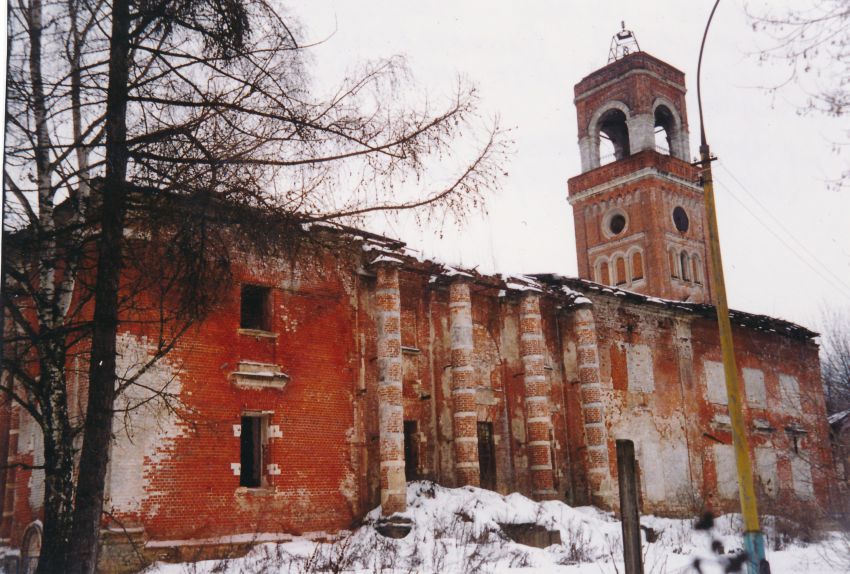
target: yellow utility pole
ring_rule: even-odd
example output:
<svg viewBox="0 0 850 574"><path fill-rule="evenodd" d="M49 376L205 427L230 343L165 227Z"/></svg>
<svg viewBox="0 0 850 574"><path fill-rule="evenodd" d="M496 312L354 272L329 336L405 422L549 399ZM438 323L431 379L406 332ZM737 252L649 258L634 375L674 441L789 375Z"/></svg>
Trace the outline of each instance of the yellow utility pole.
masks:
<svg viewBox="0 0 850 574"><path fill-rule="evenodd" d="M706 26L700 50L697 75L697 90L701 131L700 162L709 232L709 244L712 267L713 289L716 301L716 311L728 399L728 408L731 421L732 433L738 479L740 501L744 524L744 546L748 556L748 574L769 574L770 568L765 556L764 538L760 529L749 446L743 415L737 369L723 271L715 204L711 166L712 158L706 136L701 100L700 75L703 51L709 27L719 2L716 0Z"/></svg>

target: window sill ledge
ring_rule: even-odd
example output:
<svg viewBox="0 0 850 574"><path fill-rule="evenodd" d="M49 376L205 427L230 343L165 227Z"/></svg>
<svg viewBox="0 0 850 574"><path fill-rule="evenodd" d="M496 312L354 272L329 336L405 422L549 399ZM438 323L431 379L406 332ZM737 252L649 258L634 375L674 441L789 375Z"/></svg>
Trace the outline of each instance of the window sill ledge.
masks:
<svg viewBox="0 0 850 574"><path fill-rule="evenodd" d="M247 495L266 496L273 495L275 491L274 487L268 486L253 487L239 486L236 490L236 495Z"/></svg>
<svg viewBox="0 0 850 574"><path fill-rule="evenodd" d="M230 374L230 378L237 387L243 388L283 390L286 386L290 379L289 375L283 371L278 365L272 364L261 363L250 361L240 361L238 364L238 370Z"/></svg>
<svg viewBox="0 0 850 574"><path fill-rule="evenodd" d="M250 336L260 338L276 339L279 337L279 333L256 329L238 328L236 332L240 335Z"/></svg>

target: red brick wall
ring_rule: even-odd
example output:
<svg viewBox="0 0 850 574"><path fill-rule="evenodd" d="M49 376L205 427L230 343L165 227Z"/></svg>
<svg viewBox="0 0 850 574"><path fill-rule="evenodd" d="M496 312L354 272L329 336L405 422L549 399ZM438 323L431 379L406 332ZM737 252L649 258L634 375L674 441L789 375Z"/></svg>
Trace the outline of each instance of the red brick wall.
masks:
<svg viewBox="0 0 850 574"><path fill-rule="evenodd" d="M148 538L156 540L200 540L241 533L327 531L343 528L379 502L379 437L374 277L362 272L361 255L320 251L295 263L245 257L226 298L205 322L190 332L167 359L182 406L165 421L172 429L151 446L139 434L138 449L151 448L137 472L145 492L137 507L116 501L115 516L128 526L142 525ZM617 295L593 292L592 297L611 477L616 478L614 439L633 438L639 447L644 511L689 514L703 507L733 509L736 500L719 496L714 444L729 443L729 435L715 419L724 409L707 401L704 361L720 359L715 323L696 314L653 303L629 303ZM400 270L404 419L418 422L421 475L451 485L455 479L452 418L449 278L433 276L411 263ZM826 505L828 450L814 343L745 327L735 332L740 369L759 369L764 373L767 407L746 409L748 429L760 418L774 431L752 430L752 448L770 446L775 453L779 495L769 504L798 504L789 453L794 441L784 429L798 423L807 432L798 439L798 448L810 454L815 502ZM477 419L492 423L496 441L497 490L532 495L520 323L521 291L505 291L497 279L484 277L470 282ZM542 345L551 419L553 478L557 498L579 505L589 502L588 467L579 379L575 315L568 298L549 291L540 298ZM240 442L233 429L244 412L266 412L283 436L269 439L265 462L279 465L281 474L267 476L266 488L242 489L230 466L239 461ZM271 286L274 338L239 331L240 282ZM240 388L229 376L244 359L275 364L290 377L284 390ZM27 524L38 515L28 504L29 470L7 470L6 479L14 487L14 521L4 523L4 533L18 544ZM776 408L780 375L795 376L804 397L801 414ZM650 463L674 461L665 471L679 475L659 492ZM616 507L616 489L610 485L600 504ZM111 483L113 502L131 484ZM135 340L154 335L149 326L136 329ZM9 438L10 453L17 451L15 434ZM15 455L14 460L32 463L30 455ZM4 511L12 503L7 487ZM113 474L122 461L113 461Z"/></svg>

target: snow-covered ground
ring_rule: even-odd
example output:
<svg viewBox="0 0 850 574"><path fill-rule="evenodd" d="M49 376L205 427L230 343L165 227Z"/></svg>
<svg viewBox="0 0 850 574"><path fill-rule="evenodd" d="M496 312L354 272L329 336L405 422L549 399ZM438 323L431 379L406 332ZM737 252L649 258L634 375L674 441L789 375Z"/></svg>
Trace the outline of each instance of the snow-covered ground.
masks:
<svg viewBox="0 0 850 574"><path fill-rule="evenodd" d="M306 537L294 539L290 542L259 544L245 557L223 561L208 561L191 564L154 564L145 574L227 574L336 572L423 573L464 573L539 572L595 574L624 573L620 523L610 515L591 507L574 508L556 501L538 503L516 493L505 496L490 491L469 487L450 489L420 480L409 484L407 517L413 521L413 528L406 538L395 540L379 535L373 526L380 515L379 507L368 514L362 527L353 532L344 532L333 542L315 542ZM641 517L641 524L658 535L654 543L643 543L645 574L693 572L694 561L699 560L703 573L724 572L723 561L740 549L740 518L734 514L718 517L711 533L694 529L693 521L668 519L649 516ZM850 571L850 536L828 533L817 543L790 541L768 523L764 525L768 547L782 549L768 551L773 574L844 574ZM518 544L507 538L499 524L532 523L560 532L562 544L540 549ZM718 556L709 550L713 539L721 542L723 555Z"/></svg>

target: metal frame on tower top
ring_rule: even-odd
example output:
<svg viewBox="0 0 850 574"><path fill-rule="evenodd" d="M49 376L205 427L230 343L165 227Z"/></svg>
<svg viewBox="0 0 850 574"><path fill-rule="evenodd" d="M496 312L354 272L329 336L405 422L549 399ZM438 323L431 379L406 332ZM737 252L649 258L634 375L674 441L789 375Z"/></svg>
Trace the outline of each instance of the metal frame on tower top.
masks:
<svg viewBox="0 0 850 574"><path fill-rule="evenodd" d="M617 32L612 38L609 51L608 64L633 52L639 52L640 48L634 32L625 28L624 21L621 21L621 31Z"/></svg>

